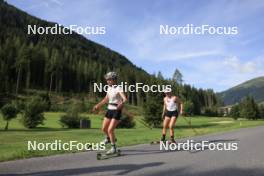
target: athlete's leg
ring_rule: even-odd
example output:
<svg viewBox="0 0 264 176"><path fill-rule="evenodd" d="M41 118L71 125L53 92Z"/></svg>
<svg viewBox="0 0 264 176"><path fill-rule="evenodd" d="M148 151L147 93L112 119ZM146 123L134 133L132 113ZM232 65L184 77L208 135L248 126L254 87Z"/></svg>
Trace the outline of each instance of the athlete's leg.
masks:
<svg viewBox="0 0 264 176"><path fill-rule="evenodd" d="M108 132L110 139L112 147L111 148L107 153L109 154L116 153L116 149L115 138L116 140L115 136L114 131L119 122L119 120L113 118L113 120L112 118L108 128Z"/></svg>
<svg viewBox="0 0 264 176"><path fill-rule="evenodd" d="M170 122L170 118L166 116L165 117L163 123L162 135L162 139L160 140L164 141L165 140L166 132Z"/></svg>
<svg viewBox="0 0 264 176"><path fill-rule="evenodd" d="M112 120L111 118L111 121L108 127L108 132L110 139L111 143L114 144L115 144L115 136L114 131L119 122L119 120L117 120L113 118Z"/></svg>
<svg viewBox="0 0 264 176"><path fill-rule="evenodd" d="M108 139L109 137L108 130L109 124L110 126L111 119L109 119L105 117L102 124L102 130L105 134Z"/></svg>
<svg viewBox="0 0 264 176"><path fill-rule="evenodd" d="M176 123L177 118L175 117L177 116L172 116L170 122L169 126L171 139L174 140L174 127Z"/></svg>

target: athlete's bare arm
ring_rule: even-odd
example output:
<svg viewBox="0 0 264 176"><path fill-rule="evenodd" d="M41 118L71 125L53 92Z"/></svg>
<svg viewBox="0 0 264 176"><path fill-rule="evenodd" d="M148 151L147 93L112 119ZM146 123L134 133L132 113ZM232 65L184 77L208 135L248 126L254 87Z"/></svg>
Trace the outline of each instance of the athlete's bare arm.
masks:
<svg viewBox="0 0 264 176"><path fill-rule="evenodd" d="M166 98L165 96L163 100L163 105L162 118L164 118L166 107L166 102L165 104Z"/></svg>
<svg viewBox="0 0 264 176"><path fill-rule="evenodd" d="M175 97L175 103L176 101L178 108L179 106L179 112L181 116L183 113L183 105L180 99L180 97L179 99L176 95Z"/></svg>
<svg viewBox="0 0 264 176"><path fill-rule="evenodd" d="M96 111L97 110L102 106L108 102L108 96L106 95L100 102L93 107L93 111Z"/></svg>
<svg viewBox="0 0 264 176"><path fill-rule="evenodd" d="M124 92L119 92L119 96L120 95L122 99L122 103L121 101L117 106L118 111L119 110L123 108L124 104L127 100L126 96L125 96Z"/></svg>

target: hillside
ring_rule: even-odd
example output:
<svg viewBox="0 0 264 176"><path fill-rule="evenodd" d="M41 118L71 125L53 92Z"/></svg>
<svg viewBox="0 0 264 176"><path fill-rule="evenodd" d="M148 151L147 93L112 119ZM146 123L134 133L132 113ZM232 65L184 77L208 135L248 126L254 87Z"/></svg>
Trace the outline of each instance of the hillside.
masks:
<svg viewBox="0 0 264 176"><path fill-rule="evenodd" d="M233 104L238 102L246 96L253 96L256 101L259 102L259 103L264 101L264 77L259 77L247 81L234 87L227 90L218 94L223 100L226 105L228 105Z"/></svg>
<svg viewBox="0 0 264 176"><path fill-rule="evenodd" d="M132 77L141 80L150 79L152 76L140 68L136 66L125 57L118 53L106 47L96 43L76 33L69 35L61 34L27 35L27 25L35 25L43 27L52 26L56 24L32 16L1 0L0 1L0 59L0 79L2 84L0 87L0 92L12 92L17 86L20 92L20 88L35 89L51 89L52 91L61 92L69 91L78 92L89 91L90 85L94 82L101 82L104 74L110 70L114 70L120 73L122 79L127 80Z"/></svg>
<svg viewBox="0 0 264 176"><path fill-rule="evenodd" d="M0 1L0 96L0 106L22 94L29 97L30 92L44 92L48 95L58 95L64 97L69 95L80 94L79 99L88 99L88 101L104 96L104 92L94 92L94 83L105 83L103 76L108 71L117 71L119 76L119 81L126 82L131 85L136 85L136 83L143 83L147 85L172 85L173 91L185 100L190 100L194 105L193 112L199 114L202 108L216 106L217 100L215 93L211 89L206 90L198 89L187 84L180 85L171 79L164 79L161 73L156 75L150 74L135 65L127 58L119 53L75 33L70 35L64 34L58 34L54 35L50 34L39 35L27 34L27 28L29 24L44 27L53 27L56 23L49 22L35 17L1 0ZM138 92L127 92L128 102L134 105L142 105L156 95L150 92L146 92L140 89Z"/></svg>

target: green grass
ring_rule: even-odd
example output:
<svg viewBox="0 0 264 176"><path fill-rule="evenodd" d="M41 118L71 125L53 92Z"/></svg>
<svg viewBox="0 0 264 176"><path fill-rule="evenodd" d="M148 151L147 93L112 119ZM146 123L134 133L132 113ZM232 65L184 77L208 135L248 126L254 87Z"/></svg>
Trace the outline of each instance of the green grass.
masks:
<svg viewBox="0 0 264 176"><path fill-rule="evenodd" d="M31 140L31 141L35 140L38 142L53 142L56 140L60 140L63 142L68 142L72 140L84 143L98 142L103 139L103 135L101 131L102 115L83 114L81 115L89 116L92 122L92 129L68 129L62 128L59 122L59 118L63 113L46 112L45 114L46 120L44 125L42 125L35 129L27 129L23 127L19 121L20 116L10 122L8 131L2 131L5 125L5 121L0 116L0 161L10 160L24 158L39 156L43 156L67 152L68 151L27 151L27 141ZM260 125L264 125L264 121L262 120L255 121L245 120L239 120L235 121L230 118L224 118L198 117L191 118L193 126L199 134L199 135L211 133L227 131L240 128L257 126ZM135 129L117 129L116 132L118 140L118 146L122 146L133 145L143 143L148 143L154 140L159 140L161 133L161 128L156 128L151 130L140 123L136 120L137 124ZM177 120L177 125L175 131L175 137L179 138L197 135L191 130L182 116ZM140 116L135 116L135 119L143 118ZM75 150L70 152L76 152Z"/></svg>

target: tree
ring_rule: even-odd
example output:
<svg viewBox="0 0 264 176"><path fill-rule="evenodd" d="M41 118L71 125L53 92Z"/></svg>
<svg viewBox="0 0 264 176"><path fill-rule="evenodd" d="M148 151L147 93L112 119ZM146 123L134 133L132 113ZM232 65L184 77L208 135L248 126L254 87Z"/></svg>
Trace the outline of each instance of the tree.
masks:
<svg viewBox="0 0 264 176"><path fill-rule="evenodd" d="M211 94L205 90L198 90L190 86L183 86L183 76L180 71L176 68L171 80L165 79L159 72L157 76L148 74L147 72L131 63L127 58L116 52L106 47L99 45L76 34L72 35L27 35L24 31L24 27L28 24L37 24L41 26L52 26L55 24L32 17L5 3L0 3L0 44L0 84L1 97L5 92L9 93L13 91L18 93L22 88L41 89L46 88L49 92L53 91L69 93L79 93L89 91L89 98L104 95L100 93L92 91L93 83L103 82L103 76L107 71L116 70L120 75L120 80L124 80L130 84L135 84L135 82L151 85L155 80L157 84L168 84L173 85L173 93L180 96L184 100L188 100L194 103L194 113L199 114L201 109L207 106L214 106L215 98L215 92ZM144 104L151 96L145 92L129 93L129 103L139 105Z"/></svg>
<svg viewBox="0 0 264 176"><path fill-rule="evenodd" d="M240 104L240 117L242 118L253 119L257 119L258 117L258 107L253 97L249 97L249 96L245 98L244 98Z"/></svg>
<svg viewBox="0 0 264 176"><path fill-rule="evenodd" d="M190 116L194 114L194 107L193 102L188 100L189 101L185 101L183 106L184 108L183 113L184 111L185 115Z"/></svg>
<svg viewBox="0 0 264 176"><path fill-rule="evenodd" d="M48 68L48 73L50 74L49 89L49 96L51 93L52 89L54 80L54 76L56 77L57 81L55 81L56 84L55 85L57 90L58 86L58 80L59 74L60 76L63 68L63 63L62 59L59 54L58 50L54 49L55 50L52 50L51 58L50 58L47 66Z"/></svg>
<svg viewBox="0 0 264 176"><path fill-rule="evenodd" d="M45 119L43 113L47 107L46 103L43 101L41 97L34 97L29 100L28 101L25 106L24 115L23 113L22 121L23 125L27 128L34 128L39 125L42 124Z"/></svg>
<svg viewBox="0 0 264 176"><path fill-rule="evenodd" d="M240 107L238 104L233 106L232 107L230 111L230 114L229 115L236 120L239 118L240 114Z"/></svg>
<svg viewBox="0 0 264 176"><path fill-rule="evenodd" d="M9 122L11 119L16 118L16 117L18 113L18 111L14 104L9 103L9 104L4 105L1 109L1 112L3 116L3 118L6 122L6 125L4 129L7 130L8 130Z"/></svg>
<svg viewBox="0 0 264 176"><path fill-rule="evenodd" d="M163 101L163 97L161 93L155 93L157 94L151 93L147 93L149 94L147 100L143 106L144 116L144 121L149 125L153 127L157 127L161 124L162 120L161 114L162 116Z"/></svg>
<svg viewBox="0 0 264 176"><path fill-rule="evenodd" d="M159 71L158 70L157 78L161 80L164 80L164 78L161 72Z"/></svg>
<svg viewBox="0 0 264 176"><path fill-rule="evenodd" d="M219 115L218 112L217 107L213 106L214 107L205 107L204 109L204 113L202 113L206 116L213 117L217 117Z"/></svg>
<svg viewBox="0 0 264 176"><path fill-rule="evenodd" d="M16 94L18 94L20 82L22 70L28 65L29 59L30 55L29 57L29 52L25 45L21 45L23 46L19 49L18 56L16 59L15 66L17 72L16 89Z"/></svg>
<svg viewBox="0 0 264 176"><path fill-rule="evenodd" d="M259 107L259 117L264 119L264 104L261 104Z"/></svg>
<svg viewBox="0 0 264 176"><path fill-rule="evenodd" d="M181 85L183 82L183 76L179 70L177 69L176 69L173 75L172 80L176 83Z"/></svg>

